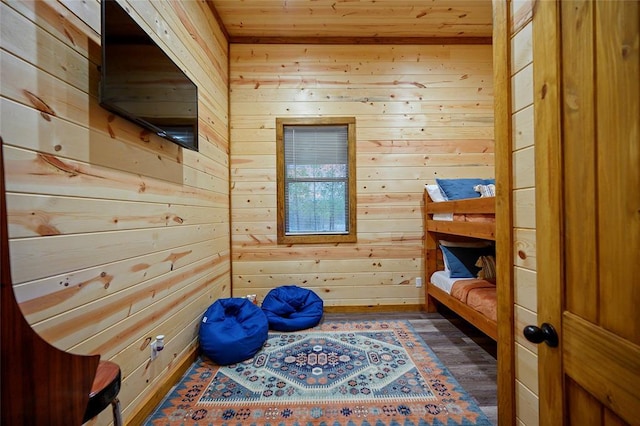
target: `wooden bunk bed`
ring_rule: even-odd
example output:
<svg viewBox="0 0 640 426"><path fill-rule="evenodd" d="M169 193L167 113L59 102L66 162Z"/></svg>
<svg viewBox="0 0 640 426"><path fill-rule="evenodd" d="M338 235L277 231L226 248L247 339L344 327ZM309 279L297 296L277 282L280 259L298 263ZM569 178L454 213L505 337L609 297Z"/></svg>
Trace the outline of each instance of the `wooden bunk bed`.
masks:
<svg viewBox="0 0 640 426"><path fill-rule="evenodd" d="M425 251L424 255L426 280L427 306L430 311L435 311L437 301L450 309L493 339L497 341L497 322L495 318L491 318L451 295L431 282L431 278L434 272L444 270L442 255L439 245L441 240L445 240L457 242L482 241L488 241L495 242L495 197L482 197L449 201L433 202L425 189L424 196L425 213L424 218L425 242ZM448 221L434 219L434 215L439 213L452 213L456 216L461 215L470 215L475 218L483 216L494 219L485 221L466 221L465 219ZM491 303L495 303L495 296L491 296ZM495 295L495 286L493 291Z"/></svg>

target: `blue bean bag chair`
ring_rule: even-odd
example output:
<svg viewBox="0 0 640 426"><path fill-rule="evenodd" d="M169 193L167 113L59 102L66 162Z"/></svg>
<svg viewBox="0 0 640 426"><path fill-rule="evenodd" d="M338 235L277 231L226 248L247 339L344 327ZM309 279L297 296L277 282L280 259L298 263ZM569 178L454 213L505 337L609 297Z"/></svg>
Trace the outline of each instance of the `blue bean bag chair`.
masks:
<svg viewBox="0 0 640 426"><path fill-rule="evenodd" d="M323 313L323 301L317 294L310 290L293 285L288 285L275 288L269 291L262 303L262 308L268 320L270 329L278 331L295 331L310 328L316 326L321 320Z"/></svg>
<svg viewBox="0 0 640 426"><path fill-rule="evenodd" d="M205 355L219 365L227 365L237 363L251 358L260 350L267 339L268 333L268 321L263 311L246 298L227 298L219 299L208 308L203 317L199 330L200 347Z"/></svg>

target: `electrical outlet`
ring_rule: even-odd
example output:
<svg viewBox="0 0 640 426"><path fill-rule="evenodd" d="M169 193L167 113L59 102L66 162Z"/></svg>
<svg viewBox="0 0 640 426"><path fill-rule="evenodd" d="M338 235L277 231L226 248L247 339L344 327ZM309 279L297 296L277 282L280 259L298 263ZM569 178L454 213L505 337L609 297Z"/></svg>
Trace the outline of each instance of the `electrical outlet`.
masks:
<svg viewBox="0 0 640 426"><path fill-rule="evenodd" d="M415 282L415 284L417 288L422 287L422 278L420 277L416 277Z"/></svg>

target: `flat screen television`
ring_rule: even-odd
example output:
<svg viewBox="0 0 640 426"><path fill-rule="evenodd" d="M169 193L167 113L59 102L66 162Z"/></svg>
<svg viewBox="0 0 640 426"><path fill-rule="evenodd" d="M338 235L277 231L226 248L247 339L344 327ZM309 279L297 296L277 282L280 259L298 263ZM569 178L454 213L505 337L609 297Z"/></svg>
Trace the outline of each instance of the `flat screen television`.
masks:
<svg viewBox="0 0 640 426"><path fill-rule="evenodd" d="M102 59L99 98L100 105L106 109L138 124L158 135L191 150L198 150L198 140L197 87L189 78L115 0L102 0L101 27Z"/></svg>

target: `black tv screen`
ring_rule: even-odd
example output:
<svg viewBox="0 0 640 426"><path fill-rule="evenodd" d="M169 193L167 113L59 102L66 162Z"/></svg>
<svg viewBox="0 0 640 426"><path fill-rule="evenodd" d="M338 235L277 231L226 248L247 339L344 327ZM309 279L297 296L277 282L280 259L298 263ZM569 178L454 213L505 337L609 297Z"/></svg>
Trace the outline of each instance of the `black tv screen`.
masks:
<svg viewBox="0 0 640 426"><path fill-rule="evenodd" d="M137 123L162 137L191 150L198 150L198 138L197 87L187 76L115 0L102 0L101 27L102 59L99 101L101 106L112 112Z"/></svg>

